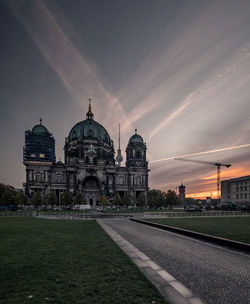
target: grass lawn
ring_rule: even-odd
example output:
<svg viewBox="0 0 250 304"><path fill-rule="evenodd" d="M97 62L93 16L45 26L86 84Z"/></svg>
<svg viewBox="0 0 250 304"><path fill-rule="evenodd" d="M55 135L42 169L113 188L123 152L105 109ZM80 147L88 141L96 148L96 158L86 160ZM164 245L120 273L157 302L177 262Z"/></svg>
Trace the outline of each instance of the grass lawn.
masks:
<svg viewBox="0 0 250 304"><path fill-rule="evenodd" d="M158 223L190 230L203 233L230 239L243 242L250 243L250 217L223 217L219 218L184 218L174 219L147 219L150 221Z"/></svg>
<svg viewBox="0 0 250 304"><path fill-rule="evenodd" d="M1 237L0 248L0 303L8 304L37 303L63 303L67 304L82 303L150 303L166 303L155 287L150 283L131 261L110 238L95 221L49 220L25 217L27 218L0 218L0 233Z"/></svg>

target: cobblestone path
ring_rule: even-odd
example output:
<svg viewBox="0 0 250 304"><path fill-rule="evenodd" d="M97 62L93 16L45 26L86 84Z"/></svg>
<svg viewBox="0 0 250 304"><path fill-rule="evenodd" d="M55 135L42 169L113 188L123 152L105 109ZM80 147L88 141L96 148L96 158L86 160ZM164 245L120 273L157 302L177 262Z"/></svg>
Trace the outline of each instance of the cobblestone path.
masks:
<svg viewBox="0 0 250 304"><path fill-rule="evenodd" d="M103 221L130 243L136 247L173 276L184 285L188 288L206 304L250 304L250 256L224 248L222 248L189 238L168 232L149 227L126 219L105 219Z"/></svg>

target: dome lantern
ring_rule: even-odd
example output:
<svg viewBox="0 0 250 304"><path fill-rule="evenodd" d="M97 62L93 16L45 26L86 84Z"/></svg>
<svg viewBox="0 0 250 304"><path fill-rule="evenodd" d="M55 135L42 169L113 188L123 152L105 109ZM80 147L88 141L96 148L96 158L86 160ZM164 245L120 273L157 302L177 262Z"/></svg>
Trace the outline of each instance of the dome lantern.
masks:
<svg viewBox="0 0 250 304"><path fill-rule="evenodd" d="M89 105L88 112L86 114L86 119L90 119L93 120L94 118L94 116L91 109L91 99L87 99L89 100Z"/></svg>

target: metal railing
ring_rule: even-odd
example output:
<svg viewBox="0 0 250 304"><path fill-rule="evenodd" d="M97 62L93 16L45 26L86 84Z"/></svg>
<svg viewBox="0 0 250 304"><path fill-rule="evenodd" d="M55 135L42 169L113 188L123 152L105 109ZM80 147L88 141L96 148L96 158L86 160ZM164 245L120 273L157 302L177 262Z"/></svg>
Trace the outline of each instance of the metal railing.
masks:
<svg viewBox="0 0 250 304"><path fill-rule="evenodd" d="M130 217L131 215L126 214L112 213L98 214L82 212L64 212L50 211L46 212L34 211L25 212L21 211L16 212L12 211L2 211L4 212L0 212L0 217L36 217L52 219L90 219L111 218L115 218Z"/></svg>
<svg viewBox="0 0 250 304"><path fill-rule="evenodd" d="M250 213L246 212L238 211L204 211L200 212L145 212L144 214L144 218L181 218L200 217L211 217L240 216L250 216Z"/></svg>

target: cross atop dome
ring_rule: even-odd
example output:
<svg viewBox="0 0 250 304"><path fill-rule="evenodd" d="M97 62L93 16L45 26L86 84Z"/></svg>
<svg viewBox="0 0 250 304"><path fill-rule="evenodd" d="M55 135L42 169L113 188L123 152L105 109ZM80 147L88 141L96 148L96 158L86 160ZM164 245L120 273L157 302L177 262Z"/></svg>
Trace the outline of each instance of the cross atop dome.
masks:
<svg viewBox="0 0 250 304"><path fill-rule="evenodd" d="M40 125L42 125L42 118L40 116Z"/></svg>
<svg viewBox="0 0 250 304"><path fill-rule="evenodd" d="M88 102L89 100L89 105L88 112L86 114L86 119L92 119L92 121L94 116L91 109L91 100L89 97Z"/></svg>
<svg viewBox="0 0 250 304"><path fill-rule="evenodd" d="M137 128L135 128L135 134L137 134Z"/></svg>

